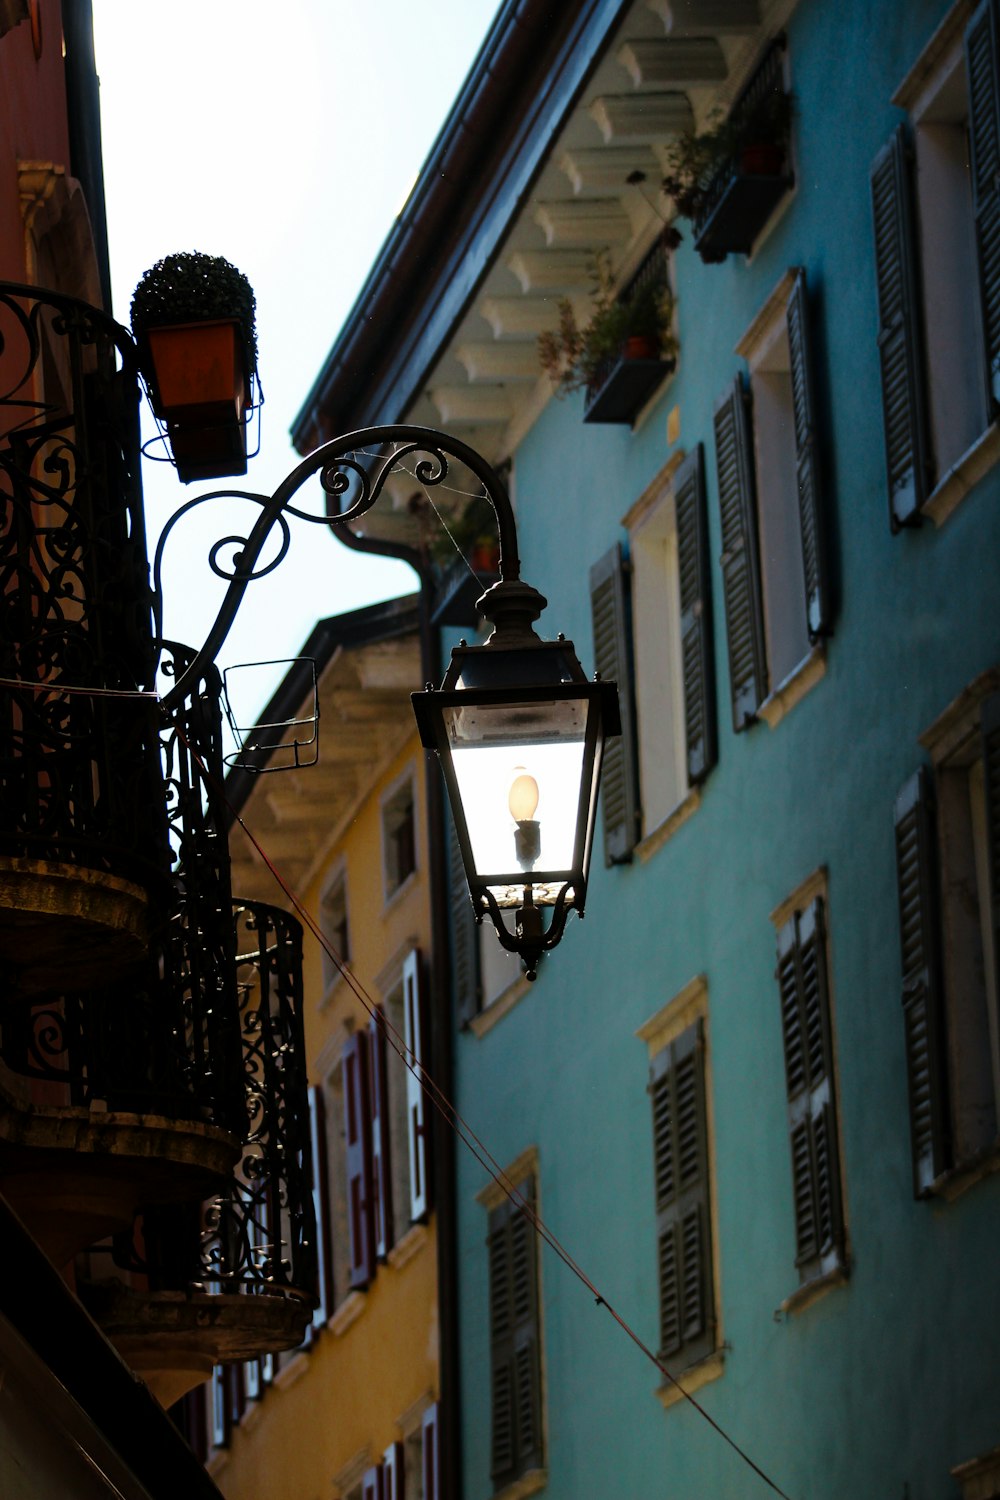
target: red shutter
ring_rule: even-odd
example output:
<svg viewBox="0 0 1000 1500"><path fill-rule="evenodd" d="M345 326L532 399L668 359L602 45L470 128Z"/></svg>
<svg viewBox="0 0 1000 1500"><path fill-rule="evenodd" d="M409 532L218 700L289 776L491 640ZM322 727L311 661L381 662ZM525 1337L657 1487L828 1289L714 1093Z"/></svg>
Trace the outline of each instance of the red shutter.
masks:
<svg viewBox="0 0 1000 1500"><path fill-rule="evenodd" d="M383 1007L378 1006L369 1024L372 1194L374 1251L376 1258L384 1261L393 1242L389 1111L386 1068L386 1033Z"/></svg>
<svg viewBox="0 0 1000 1500"><path fill-rule="evenodd" d="M409 1067L407 1073L407 1125L410 1181L410 1219L415 1222L426 1217L430 1207L428 1172L429 1158L427 1103L423 1085L423 1068L426 1064L424 1000L420 951L414 948L406 957L403 968L404 1031Z"/></svg>
<svg viewBox="0 0 1000 1500"><path fill-rule="evenodd" d="M383 1491L382 1500L405 1500L405 1468L403 1444L395 1441L385 1450L382 1467L383 1473Z"/></svg>
<svg viewBox="0 0 1000 1500"><path fill-rule="evenodd" d="M439 1424L439 1407L436 1402L424 1412L422 1420L422 1457L423 1479L423 1500L440 1500Z"/></svg>
<svg viewBox="0 0 1000 1500"><path fill-rule="evenodd" d="M345 1042L342 1059L345 1120L347 1181L347 1211L350 1245L350 1285L352 1289L366 1286L374 1274L374 1242L372 1218L372 1198L368 1051L366 1032L355 1032Z"/></svg>
<svg viewBox="0 0 1000 1500"><path fill-rule="evenodd" d="M381 1465L377 1465L368 1469L363 1476L361 1490L362 1500L384 1500L383 1470Z"/></svg>

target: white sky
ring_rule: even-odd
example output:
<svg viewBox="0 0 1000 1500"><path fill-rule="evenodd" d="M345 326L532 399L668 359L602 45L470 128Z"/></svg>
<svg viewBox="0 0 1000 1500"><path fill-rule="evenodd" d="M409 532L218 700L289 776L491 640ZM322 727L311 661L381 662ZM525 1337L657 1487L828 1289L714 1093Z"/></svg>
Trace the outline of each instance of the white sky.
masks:
<svg viewBox="0 0 1000 1500"><path fill-rule="evenodd" d="M256 292L260 373L265 396L260 452L243 478L183 486L169 464L143 462L150 552L165 518L186 499L225 485L270 493L297 461L287 433L426 155L492 20L499 0L366 0L172 0L168 6L143 0L94 0L95 44L101 91L103 145L115 316L127 325L132 291L145 269L168 252L196 249L224 256L245 272ZM321 528L292 520L292 552L271 577L251 586L219 665L295 655L317 619L414 589L416 576L405 565L351 553ZM246 529L252 507L212 501L178 524L167 552L165 634L199 645L214 618L223 587L208 570L207 551L216 538Z"/></svg>

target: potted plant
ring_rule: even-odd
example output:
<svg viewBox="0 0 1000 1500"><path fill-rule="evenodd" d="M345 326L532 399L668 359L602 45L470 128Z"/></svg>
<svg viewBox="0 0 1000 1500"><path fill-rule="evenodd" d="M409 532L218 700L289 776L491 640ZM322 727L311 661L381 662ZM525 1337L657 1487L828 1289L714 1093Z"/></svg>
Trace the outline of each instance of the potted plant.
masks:
<svg viewBox="0 0 1000 1500"><path fill-rule="evenodd" d="M676 357L676 340L672 331L674 299L666 282L648 278L626 299L615 294L607 256L595 257L593 276L592 312L588 321L579 324L569 298L561 298L558 304L559 321L556 329L541 334L538 341L540 363L561 396L583 388L592 392L612 365L621 360L651 360L670 364Z"/></svg>
<svg viewBox="0 0 1000 1500"><path fill-rule="evenodd" d="M791 98L780 86L769 89L753 102L736 107L729 116L712 115L704 130L685 132L676 139L668 150L662 189L674 202L677 214L697 224L704 218L721 174L736 173L744 177L780 177L785 167L791 115Z"/></svg>
<svg viewBox="0 0 1000 1500"><path fill-rule="evenodd" d="M131 303L131 325L137 341L139 360L155 415L166 423L168 438L180 478L187 480L246 472L246 416L251 406L251 390L256 371L255 295L246 277L226 259L197 252L184 252L166 256L147 271L138 284Z"/></svg>
<svg viewBox="0 0 1000 1500"><path fill-rule="evenodd" d="M445 567L455 561L460 552L476 573L495 573L499 566L498 524L492 505L484 496L475 496L468 502L463 511L447 522L447 531L442 527L435 531L429 550L433 558Z"/></svg>

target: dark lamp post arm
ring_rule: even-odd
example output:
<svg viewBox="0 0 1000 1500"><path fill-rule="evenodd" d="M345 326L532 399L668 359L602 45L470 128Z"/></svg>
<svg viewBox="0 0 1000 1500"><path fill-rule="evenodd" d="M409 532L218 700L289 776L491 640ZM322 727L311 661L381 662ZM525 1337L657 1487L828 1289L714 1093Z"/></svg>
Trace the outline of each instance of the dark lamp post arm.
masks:
<svg viewBox="0 0 1000 1500"><path fill-rule="evenodd" d="M288 516L333 527L344 526L366 514L382 493L388 479L403 459L416 454L415 479L428 488L442 484L449 472L449 458L459 461L480 481L497 519L500 547L500 581L484 598L493 597L486 612L503 635L509 617L511 626L523 628L526 609L534 619L545 602L529 588L521 583L515 521L505 484L481 455L459 440L423 425L395 424L364 428L331 440L308 455L282 482L270 497L243 491L215 491L187 502L170 518L160 538L154 562L154 607L159 631L162 617L161 567L165 542L175 523L193 507L208 500L228 496L253 500L262 508L247 537L231 536L220 539L211 549L209 563L216 576L229 579L228 589L206 640L187 669L161 701L161 711L168 716L215 658L226 640L249 584L271 572L286 555L290 542ZM316 517L291 503L302 486L317 473L324 493L337 502L356 485L361 493L347 509ZM258 562L275 525L282 533L279 555L261 568ZM224 546L237 548L229 569L219 561ZM390 454L365 451L396 443Z"/></svg>

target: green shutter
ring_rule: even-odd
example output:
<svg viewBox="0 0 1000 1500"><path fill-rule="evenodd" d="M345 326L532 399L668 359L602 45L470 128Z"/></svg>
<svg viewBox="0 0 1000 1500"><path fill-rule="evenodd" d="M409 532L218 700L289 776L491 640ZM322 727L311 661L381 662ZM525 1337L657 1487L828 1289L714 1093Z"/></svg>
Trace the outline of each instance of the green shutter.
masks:
<svg viewBox="0 0 1000 1500"><path fill-rule="evenodd" d="M805 273L799 268L787 306L787 332L789 345L800 529L805 589L806 616L810 640L814 642L831 631L832 621L826 534L824 521L821 470L817 448L817 424Z"/></svg>
<svg viewBox="0 0 1000 1500"><path fill-rule="evenodd" d="M703 1031L699 1020L652 1060L649 1089L652 1104L654 1179L657 1223L657 1253L660 1300L660 1358L671 1361L680 1356L685 1367L708 1354L715 1346L715 1323L711 1244Z"/></svg>
<svg viewBox="0 0 1000 1500"><path fill-rule="evenodd" d="M534 1225L510 1200L490 1212L488 1233L492 1440L491 1449L491 1474L495 1488L500 1488L528 1470L541 1467L543 1462L537 1261L538 1249ZM531 1209L534 1205L534 1185L530 1179L517 1187Z"/></svg>
<svg viewBox="0 0 1000 1500"><path fill-rule="evenodd" d="M989 890L980 896L981 902L988 902L989 918L993 935L994 995L1000 997L1000 693L986 700L982 705L981 722L983 745L985 817ZM993 1046L1000 1046L1000 1039L994 1033ZM1000 1099L996 1103L997 1114L1000 1119ZM994 1061L1000 1065L1000 1057Z"/></svg>
<svg viewBox="0 0 1000 1500"><path fill-rule="evenodd" d="M894 811L902 969L902 989L914 1184L915 1195L924 1195L949 1162L948 1122L944 1022L940 975L937 873L931 779L926 769L921 767L899 792Z"/></svg>
<svg viewBox="0 0 1000 1500"><path fill-rule="evenodd" d="M722 542L722 565L733 720L737 733L752 722L767 691L767 679L754 475L747 410L747 398L739 376L717 404L714 419Z"/></svg>
<svg viewBox="0 0 1000 1500"><path fill-rule="evenodd" d="M688 780L693 785L703 781L717 761L717 734L709 559L703 453L700 442L679 468L674 485L678 563L682 671Z"/></svg>
<svg viewBox="0 0 1000 1500"><path fill-rule="evenodd" d="M993 414L1000 406L1000 79L1000 3L996 0L984 0L966 30L965 43L968 84L971 170L987 389Z"/></svg>
<svg viewBox="0 0 1000 1500"><path fill-rule="evenodd" d="M629 862L639 835L639 812L628 570L618 543L591 568L590 581L595 669L602 680L618 683L623 734L608 740L604 754L601 795L606 865Z"/></svg>
<svg viewBox="0 0 1000 1500"><path fill-rule="evenodd" d="M450 919L451 972L455 1012L459 1026L466 1026L481 1009L481 990L479 966L479 931L471 901L461 847L450 808L445 814L448 840L448 867Z"/></svg>
<svg viewBox="0 0 1000 1500"><path fill-rule="evenodd" d="M909 147L905 126L900 126L873 162L871 178L879 323L878 346L880 360L884 433L891 526L895 531L903 524L916 524L926 494L930 462L926 416L925 372Z"/></svg>
<svg viewBox="0 0 1000 1500"><path fill-rule="evenodd" d="M804 1282L842 1262L844 1237L829 1006L827 958L823 901L817 897L803 912L796 912L778 933L777 971L784 1047L796 1241L796 1265Z"/></svg>

